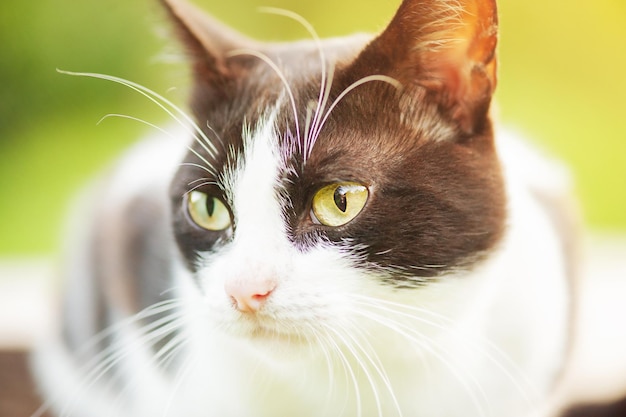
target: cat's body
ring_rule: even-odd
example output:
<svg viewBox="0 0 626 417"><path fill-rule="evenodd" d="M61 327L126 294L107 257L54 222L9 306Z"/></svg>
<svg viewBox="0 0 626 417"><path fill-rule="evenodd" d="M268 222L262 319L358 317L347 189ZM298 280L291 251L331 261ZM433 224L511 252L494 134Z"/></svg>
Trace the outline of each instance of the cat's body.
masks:
<svg viewBox="0 0 626 417"><path fill-rule="evenodd" d="M557 209L568 193L559 170L512 137L494 130L487 111L495 83L495 5L491 2L405 1L388 29L371 43L366 37L282 45L258 44L227 34L183 3L166 4L194 59L195 88L192 102L199 129L185 121L173 141L165 134L136 146L86 202L89 221L78 226L78 242L68 263L69 288L62 336L38 351L35 362L41 384L55 411L64 416L156 416L259 417L302 416L389 417L526 416L539 411L561 372L569 343L569 266Z"/></svg>

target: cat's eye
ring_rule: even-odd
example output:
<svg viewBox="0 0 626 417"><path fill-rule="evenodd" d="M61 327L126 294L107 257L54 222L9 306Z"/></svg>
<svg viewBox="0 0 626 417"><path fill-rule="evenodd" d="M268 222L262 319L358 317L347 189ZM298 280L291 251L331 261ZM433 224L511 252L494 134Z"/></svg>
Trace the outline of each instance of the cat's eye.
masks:
<svg viewBox="0 0 626 417"><path fill-rule="evenodd" d="M187 201L187 210L192 221L197 225L202 228L213 231L219 231L227 229L231 226L231 218L229 210L223 202L218 198L199 191L193 191L188 194Z"/></svg>
<svg viewBox="0 0 626 417"><path fill-rule="evenodd" d="M312 205L312 218L315 222L326 226L337 227L346 224L355 218L363 209L367 201L369 194L367 187L358 183L352 182L342 182L328 185L322 188L314 195Z"/></svg>

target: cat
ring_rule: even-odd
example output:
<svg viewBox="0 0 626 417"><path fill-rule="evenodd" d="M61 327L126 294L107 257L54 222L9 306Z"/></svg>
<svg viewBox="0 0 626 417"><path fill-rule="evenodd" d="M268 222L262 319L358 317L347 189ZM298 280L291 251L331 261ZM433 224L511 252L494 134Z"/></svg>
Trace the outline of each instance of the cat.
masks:
<svg viewBox="0 0 626 417"><path fill-rule="evenodd" d="M405 0L382 33L320 40L309 25L293 13L273 10L303 23L313 39L286 43L265 43L245 37L182 0L161 1L187 53L194 82L189 95L192 118L161 96L126 80L91 74L127 85L161 107L179 123L136 145L82 200L64 273L67 280L61 331L38 348L33 357L35 373L49 409L57 416L350 417L513 417L540 414L566 365L570 343L571 287L575 261L570 241L569 184L559 165L548 160L513 135L500 129L492 118L492 98L496 84L498 20L495 0Z"/></svg>

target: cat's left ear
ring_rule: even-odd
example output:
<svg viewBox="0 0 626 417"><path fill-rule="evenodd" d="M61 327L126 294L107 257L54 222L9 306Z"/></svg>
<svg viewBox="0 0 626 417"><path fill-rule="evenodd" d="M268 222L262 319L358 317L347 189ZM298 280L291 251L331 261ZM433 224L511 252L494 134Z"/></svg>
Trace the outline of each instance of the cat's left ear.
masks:
<svg viewBox="0 0 626 417"><path fill-rule="evenodd" d="M173 22L178 35L186 48L192 62L196 81L200 80L203 84L218 88L227 84L229 80L236 78L238 74L246 65L240 61L244 59L230 57L229 52L238 49L259 49L258 43L213 18L185 0L160 0L171 21Z"/></svg>
<svg viewBox="0 0 626 417"><path fill-rule="evenodd" d="M410 94L413 86L424 87L451 119L455 121L461 130L470 134L479 129L487 114L496 83L496 52L498 21L495 0L404 0L390 24L361 54L357 60L364 68L390 76L400 81Z"/></svg>

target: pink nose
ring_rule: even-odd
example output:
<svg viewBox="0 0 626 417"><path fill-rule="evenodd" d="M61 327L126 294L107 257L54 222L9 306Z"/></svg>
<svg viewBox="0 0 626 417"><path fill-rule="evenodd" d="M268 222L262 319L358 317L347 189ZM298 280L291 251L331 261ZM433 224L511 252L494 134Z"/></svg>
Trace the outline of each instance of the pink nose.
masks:
<svg viewBox="0 0 626 417"><path fill-rule="evenodd" d="M251 281L241 280L227 280L224 285L226 294L231 298L234 307L240 311L246 313L252 313L258 311L266 301L276 286L275 282L271 280L255 280Z"/></svg>

